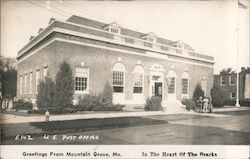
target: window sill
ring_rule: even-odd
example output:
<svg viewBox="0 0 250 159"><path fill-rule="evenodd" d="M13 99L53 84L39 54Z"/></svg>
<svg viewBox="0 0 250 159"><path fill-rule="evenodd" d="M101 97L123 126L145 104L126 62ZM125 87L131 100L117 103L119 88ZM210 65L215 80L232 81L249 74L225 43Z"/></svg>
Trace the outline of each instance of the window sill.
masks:
<svg viewBox="0 0 250 159"><path fill-rule="evenodd" d="M76 91L73 93L78 94L89 94L89 91Z"/></svg>

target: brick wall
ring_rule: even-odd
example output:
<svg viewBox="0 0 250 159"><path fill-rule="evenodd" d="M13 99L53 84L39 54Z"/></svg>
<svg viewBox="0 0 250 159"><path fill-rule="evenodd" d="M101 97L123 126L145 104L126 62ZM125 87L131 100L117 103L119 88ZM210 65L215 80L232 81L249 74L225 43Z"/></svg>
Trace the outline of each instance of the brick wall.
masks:
<svg viewBox="0 0 250 159"><path fill-rule="evenodd" d="M164 81L167 74L173 65L177 75L177 87L176 91L177 99L181 99L181 77L186 68L190 75L189 95L192 97L192 94L197 83L199 83L204 76L207 82L207 88L206 92L209 96L210 90L213 84L213 68L202 66L189 64L181 62L169 61L168 60L151 57L141 56L146 54L146 51L140 50L133 50L138 53L142 55L137 55L109 50L98 48L63 42L56 41L43 48L36 53L32 55L18 64L18 74L17 95L18 99L27 98L31 99L35 98L35 75L36 67L38 66L40 70L40 79L44 78L43 77L43 66L45 62L47 62L49 75L54 80L56 74L59 69L59 65L65 60L69 62L73 69L73 73L75 73L75 67L81 65L81 62L84 62L84 65L90 67L89 78L90 76L89 83L90 91L93 93L100 93L102 90L106 82L112 83L112 70L113 65L118 61L119 57L126 67L125 96L125 100L133 100L133 89L132 85L133 80L133 76L132 72L134 68L138 63L138 60L140 60L145 72L144 81L144 93L145 97L149 97L149 88L148 77L150 68L155 64L162 65L166 71ZM20 75L23 75L25 71L28 72L31 68L33 72L32 94L24 94L20 95L19 85ZM117 45L118 48L126 51L133 51L131 48L121 47ZM111 44L106 43L102 43L101 45L110 47L115 49L115 45L111 47ZM165 84L164 92L166 93L165 99L167 99L167 87ZM101 42L98 42L99 45Z"/></svg>
<svg viewBox="0 0 250 159"><path fill-rule="evenodd" d="M224 93L225 94L225 98L228 100L235 99L230 97L230 93L236 92L237 87L236 87L237 76L236 74L232 74L230 75L215 75L214 78L214 84L219 86ZM244 97L245 83L245 76L244 74L240 74L239 77L239 99L245 98ZM234 85L230 85L229 82L229 76L231 76L231 77L235 82L235 84ZM224 77L225 79L225 85L222 86L221 83L221 77Z"/></svg>

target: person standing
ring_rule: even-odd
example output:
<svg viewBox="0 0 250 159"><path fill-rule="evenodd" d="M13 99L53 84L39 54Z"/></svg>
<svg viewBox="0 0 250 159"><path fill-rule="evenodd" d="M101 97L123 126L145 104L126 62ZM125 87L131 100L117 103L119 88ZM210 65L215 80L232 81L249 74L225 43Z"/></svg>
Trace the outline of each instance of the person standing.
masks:
<svg viewBox="0 0 250 159"><path fill-rule="evenodd" d="M198 111L199 112L201 113L202 111L202 105L203 101L201 95L197 101Z"/></svg>
<svg viewBox="0 0 250 159"><path fill-rule="evenodd" d="M49 114L48 108L45 113L45 121L48 122L49 122L50 112Z"/></svg>
<svg viewBox="0 0 250 159"><path fill-rule="evenodd" d="M207 112L208 108L209 99L205 96L203 100L203 112L207 113L208 111Z"/></svg>

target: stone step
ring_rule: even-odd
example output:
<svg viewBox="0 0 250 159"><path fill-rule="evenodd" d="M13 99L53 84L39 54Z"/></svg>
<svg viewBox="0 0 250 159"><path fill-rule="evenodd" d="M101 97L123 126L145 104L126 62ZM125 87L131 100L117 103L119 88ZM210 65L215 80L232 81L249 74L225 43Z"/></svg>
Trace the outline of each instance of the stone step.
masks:
<svg viewBox="0 0 250 159"><path fill-rule="evenodd" d="M164 110L164 111L171 112L182 112L186 111L186 109L185 105L182 105L180 101L166 101L168 102L164 102L162 103Z"/></svg>

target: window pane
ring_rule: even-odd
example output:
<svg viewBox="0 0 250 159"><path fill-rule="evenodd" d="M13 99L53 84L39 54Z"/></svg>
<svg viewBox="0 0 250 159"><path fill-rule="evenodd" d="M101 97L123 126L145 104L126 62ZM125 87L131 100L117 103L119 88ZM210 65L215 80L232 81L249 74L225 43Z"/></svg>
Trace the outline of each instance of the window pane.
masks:
<svg viewBox="0 0 250 159"><path fill-rule="evenodd" d="M134 87L133 92L134 93L142 93L142 87Z"/></svg>
<svg viewBox="0 0 250 159"><path fill-rule="evenodd" d="M113 86L113 92L115 92L122 93L123 91L123 87L119 86Z"/></svg>
<svg viewBox="0 0 250 159"><path fill-rule="evenodd" d="M171 80L170 84L168 88L168 93L170 94L174 94L175 92L175 77L172 77Z"/></svg>
<svg viewBox="0 0 250 159"><path fill-rule="evenodd" d="M122 72L114 71L113 74L113 85L117 85L122 86L123 85L124 77L124 72Z"/></svg>
<svg viewBox="0 0 250 159"><path fill-rule="evenodd" d="M188 79L182 79L182 94L188 94Z"/></svg>
<svg viewBox="0 0 250 159"><path fill-rule="evenodd" d="M87 78L85 77L76 77L75 80L75 89L81 91L83 91L87 89Z"/></svg>

